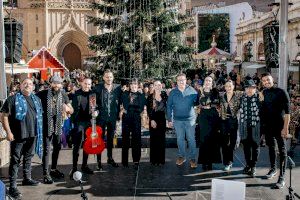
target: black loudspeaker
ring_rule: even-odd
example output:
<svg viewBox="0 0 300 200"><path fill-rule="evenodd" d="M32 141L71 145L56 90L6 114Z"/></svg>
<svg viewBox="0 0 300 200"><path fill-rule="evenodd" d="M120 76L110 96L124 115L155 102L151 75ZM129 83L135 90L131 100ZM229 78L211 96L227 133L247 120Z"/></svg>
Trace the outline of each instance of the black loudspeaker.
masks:
<svg viewBox="0 0 300 200"><path fill-rule="evenodd" d="M265 57L267 69L275 68L279 68L279 26L278 22L274 21L269 24L263 27L263 31L264 49Z"/></svg>
<svg viewBox="0 0 300 200"><path fill-rule="evenodd" d="M20 61L22 54L22 50L23 30L23 24L15 20L10 21L9 19L5 19L4 23L5 33L5 46L7 54L6 55L5 61L9 63L14 62L20 62Z"/></svg>

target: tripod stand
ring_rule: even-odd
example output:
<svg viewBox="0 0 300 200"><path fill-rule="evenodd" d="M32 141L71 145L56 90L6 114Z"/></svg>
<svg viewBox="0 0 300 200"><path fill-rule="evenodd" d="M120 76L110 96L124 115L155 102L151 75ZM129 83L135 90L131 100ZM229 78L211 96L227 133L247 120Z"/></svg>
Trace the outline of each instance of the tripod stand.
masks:
<svg viewBox="0 0 300 200"><path fill-rule="evenodd" d="M80 179L79 184L80 182L81 191L82 195L81 193L82 200L88 200L88 198L86 194L83 189L82 181Z"/></svg>
<svg viewBox="0 0 300 200"><path fill-rule="evenodd" d="M288 189L289 190L289 194L287 195L286 196L286 200L296 200L296 198L300 200L300 196L295 192L294 191L292 187L292 170L294 166L295 168L295 164L294 161L290 158L292 157L288 156L287 159L290 172L290 185Z"/></svg>

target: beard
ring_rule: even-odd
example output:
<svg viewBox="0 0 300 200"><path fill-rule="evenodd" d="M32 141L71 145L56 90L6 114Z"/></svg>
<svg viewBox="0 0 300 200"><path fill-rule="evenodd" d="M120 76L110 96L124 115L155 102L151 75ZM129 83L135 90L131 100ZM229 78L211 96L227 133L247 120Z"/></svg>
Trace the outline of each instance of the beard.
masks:
<svg viewBox="0 0 300 200"><path fill-rule="evenodd" d="M53 88L52 87L52 92L55 96L56 95L60 92L60 89L57 89L57 90Z"/></svg>

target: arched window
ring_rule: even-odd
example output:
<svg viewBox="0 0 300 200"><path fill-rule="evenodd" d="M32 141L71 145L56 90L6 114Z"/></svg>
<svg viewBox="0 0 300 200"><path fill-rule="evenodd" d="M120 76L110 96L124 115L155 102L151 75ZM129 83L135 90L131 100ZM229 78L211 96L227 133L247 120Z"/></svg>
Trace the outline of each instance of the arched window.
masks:
<svg viewBox="0 0 300 200"><path fill-rule="evenodd" d="M243 49L243 59L244 61L248 61L248 50L246 44L244 44Z"/></svg>
<svg viewBox="0 0 300 200"><path fill-rule="evenodd" d="M258 46L257 55L257 59L260 61L265 61L264 46L263 42L262 44L261 42Z"/></svg>

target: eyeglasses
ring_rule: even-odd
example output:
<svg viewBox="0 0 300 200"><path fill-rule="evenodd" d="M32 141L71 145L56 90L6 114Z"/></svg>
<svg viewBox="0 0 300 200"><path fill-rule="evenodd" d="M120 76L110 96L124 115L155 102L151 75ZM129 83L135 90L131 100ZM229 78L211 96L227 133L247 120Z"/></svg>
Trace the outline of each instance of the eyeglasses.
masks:
<svg viewBox="0 0 300 200"><path fill-rule="evenodd" d="M186 79L178 79L177 82L182 82L186 81Z"/></svg>

